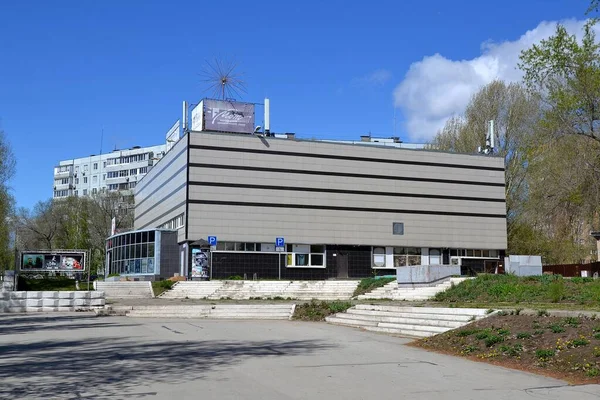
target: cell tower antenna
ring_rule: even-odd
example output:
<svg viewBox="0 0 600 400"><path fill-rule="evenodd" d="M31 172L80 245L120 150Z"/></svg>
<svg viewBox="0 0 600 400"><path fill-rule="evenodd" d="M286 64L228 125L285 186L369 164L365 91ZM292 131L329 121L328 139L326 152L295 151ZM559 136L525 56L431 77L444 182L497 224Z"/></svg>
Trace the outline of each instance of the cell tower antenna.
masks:
<svg viewBox="0 0 600 400"><path fill-rule="evenodd" d="M495 136L494 124L494 120L490 120L487 124L487 129L485 145L484 147L478 147L478 152L482 154L494 154L496 145Z"/></svg>

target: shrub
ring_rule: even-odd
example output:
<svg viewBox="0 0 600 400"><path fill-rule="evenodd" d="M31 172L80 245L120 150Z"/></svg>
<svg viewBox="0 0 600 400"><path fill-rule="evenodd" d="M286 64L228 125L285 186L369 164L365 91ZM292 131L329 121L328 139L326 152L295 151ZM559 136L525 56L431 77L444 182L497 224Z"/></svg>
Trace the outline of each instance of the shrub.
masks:
<svg viewBox="0 0 600 400"><path fill-rule="evenodd" d="M530 333L526 332L521 332L516 335L517 339L528 339L532 337L532 335Z"/></svg>
<svg viewBox="0 0 600 400"><path fill-rule="evenodd" d="M235 276L230 276L226 279L229 280L243 280L243 277L238 275L233 275Z"/></svg>
<svg viewBox="0 0 600 400"><path fill-rule="evenodd" d="M298 320L313 321L322 321L329 315L336 313L345 311L353 305L350 302L338 301L329 302L325 301L316 301L314 300L309 303L302 304L298 304L295 309L293 318Z"/></svg>
<svg viewBox="0 0 600 400"><path fill-rule="evenodd" d="M490 335L485 339L485 343L486 347L491 347L496 344L504 341L504 337L499 335Z"/></svg>
<svg viewBox="0 0 600 400"><path fill-rule="evenodd" d="M498 331L497 331L500 336L506 336L510 335L510 331L509 330L505 328L500 328L502 329L498 329Z"/></svg>
<svg viewBox="0 0 600 400"><path fill-rule="evenodd" d="M580 322L578 318L574 317L568 317L564 319L564 324L567 325L574 327L578 327L580 324Z"/></svg>
<svg viewBox="0 0 600 400"><path fill-rule="evenodd" d="M538 316L540 317L549 316L549 313L545 310L538 310Z"/></svg>
<svg viewBox="0 0 600 400"><path fill-rule="evenodd" d="M586 371L586 375L589 377L596 377L600 376L600 368L596 367L592 367Z"/></svg>
<svg viewBox="0 0 600 400"><path fill-rule="evenodd" d="M462 347L461 353L464 354L469 354L480 350L479 349L477 346L473 345L466 345Z"/></svg>
<svg viewBox="0 0 600 400"><path fill-rule="evenodd" d="M465 337L470 336L476 333L480 332L480 330L478 329L465 329L463 330L457 331L455 335L459 337Z"/></svg>
<svg viewBox="0 0 600 400"><path fill-rule="evenodd" d="M480 340L487 339L491 333L492 332L488 329L481 331L475 335L476 339Z"/></svg>
<svg viewBox="0 0 600 400"><path fill-rule="evenodd" d="M571 342L572 346L575 347L580 347L588 345L590 343L589 340L586 339L582 337L581 338L573 339Z"/></svg>
<svg viewBox="0 0 600 400"><path fill-rule="evenodd" d="M536 357L541 360L544 361L546 361L555 355L555 350L551 349L539 349L537 350L536 351Z"/></svg>
<svg viewBox="0 0 600 400"><path fill-rule="evenodd" d="M549 327L553 333L560 333L565 332L565 329L561 326L557 324L556 324L549 326Z"/></svg>
<svg viewBox="0 0 600 400"><path fill-rule="evenodd" d="M520 355L521 352L522 354L523 348L522 344L518 343L517 342L514 346L506 345L504 345L500 346L500 351L505 354L512 357L516 357Z"/></svg>
<svg viewBox="0 0 600 400"><path fill-rule="evenodd" d="M564 282L561 278L560 280L555 280L554 282L550 283L548 292L550 298L552 302L557 303L561 301L564 298L565 294L565 287Z"/></svg>
<svg viewBox="0 0 600 400"><path fill-rule="evenodd" d="M600 332L596 333L593 335L594 338L600 340Z"/></svg>
<svg viewBox="0 0 600 400"><path fill-rule="evenodd" d="M543 335L545 331L542 329L534 331L534 335Z"/></svg>

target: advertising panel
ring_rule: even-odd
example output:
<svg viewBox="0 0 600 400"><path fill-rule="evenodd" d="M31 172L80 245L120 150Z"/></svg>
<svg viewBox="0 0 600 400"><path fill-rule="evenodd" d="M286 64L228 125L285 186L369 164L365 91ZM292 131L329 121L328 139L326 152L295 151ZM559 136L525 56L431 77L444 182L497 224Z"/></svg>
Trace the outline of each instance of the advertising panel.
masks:
<svg viewBox="0 0 600 400"><path fill-rule="evenodd" d="M20 271L64 271L66 272L81 271L85 270L85 264L86 256L84 251L27 251L21 253Z"/></svg>
<svg viewBox="0 0 600 400"><path fill-rule="evenodd" d="M197 248L192 248L192 278L209 278L208 263L208 256L207 252Z"/></svg>
<svg viewBox="0 0 600 400"><path fill-rule="evenodd" d="M204 104L205 119L204 124L204 130L210 130L214 131L252 134L254 131L255 109L254 104L228 101L205 99Z"/></svg>
<svg viewBox="0 0 600 400"><path fill-rule="evenodd" d="M204 103L202 100L191 112L191 130L194 131L202 131L203 129L203 117Z"/></svg>

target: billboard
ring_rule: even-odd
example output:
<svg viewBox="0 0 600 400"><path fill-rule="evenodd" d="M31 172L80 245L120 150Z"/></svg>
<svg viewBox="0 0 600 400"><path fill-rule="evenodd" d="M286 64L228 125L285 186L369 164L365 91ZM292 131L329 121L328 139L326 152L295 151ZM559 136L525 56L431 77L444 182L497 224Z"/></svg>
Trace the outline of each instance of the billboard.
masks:
<svg viewBox="0 0 600 400"><path fill-rule="evenodd" d="M252 134L255 128L254 124L255 116L254 104L220 100L204 99L204 130L225 132L244 133ZM192 119L192 127L194 123Z"/></svg>
<svg viewBox="0 0 600 400"><path fill-rule="evenodd" d="M196 248L191 249L192 255L192 278L208 278L209 274L208 259L208 252L205 250L203 250Z"/></svg>
<svg viewBox="0 0 600 400"><path fill-rule="evenodd" d="M20 271L58 271L71 272L84 271L86 268L86 255L85 251L29 251L21 253L20 264Z"/></svg>
<svg viewBox="0 0 600 400"><path fill-rule="evenodd" d="M191 130L194 131L202 131L203 129L203 113L204 105L202 100L191 112Z"/></svg>

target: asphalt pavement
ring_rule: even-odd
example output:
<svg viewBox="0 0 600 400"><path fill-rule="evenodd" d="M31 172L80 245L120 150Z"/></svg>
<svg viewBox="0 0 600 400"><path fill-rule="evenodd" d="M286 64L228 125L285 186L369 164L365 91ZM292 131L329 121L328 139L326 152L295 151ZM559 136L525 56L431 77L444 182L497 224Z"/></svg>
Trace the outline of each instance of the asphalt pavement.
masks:
<svg viewBox="0 0 600 400"><path fill-rule="evenodd" d="M410 340L326 324L286 321L245 321L149 319L137 319L125 317L97 317L88 313L34 314L22 315L0 314L0 399L220 399L383 399L515 400L524 399L599 399L599 385L571 386L559 380L429 352L404 345Z"/></svg>

